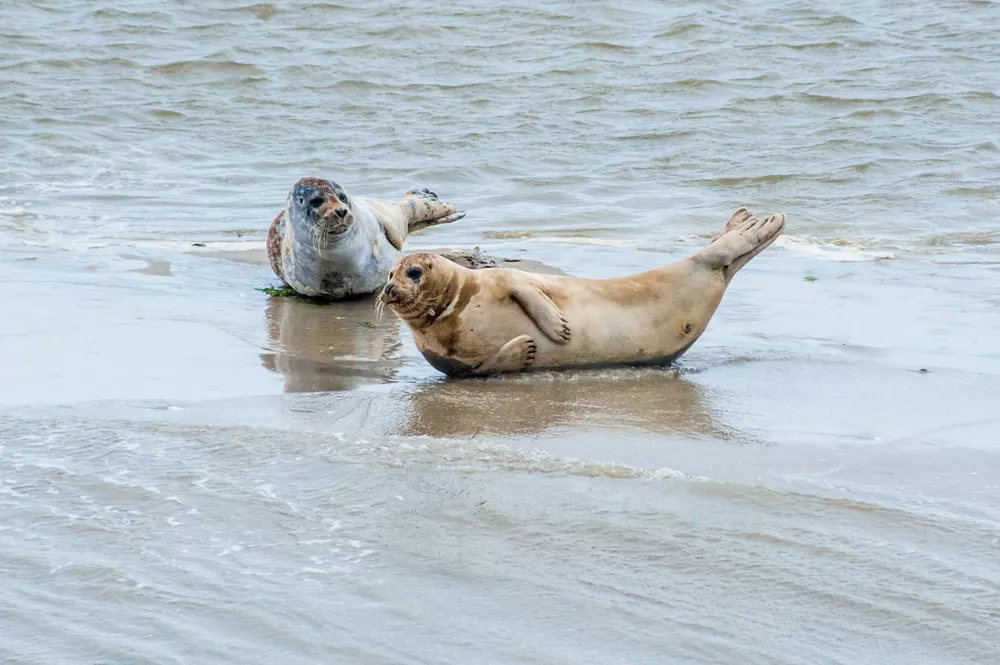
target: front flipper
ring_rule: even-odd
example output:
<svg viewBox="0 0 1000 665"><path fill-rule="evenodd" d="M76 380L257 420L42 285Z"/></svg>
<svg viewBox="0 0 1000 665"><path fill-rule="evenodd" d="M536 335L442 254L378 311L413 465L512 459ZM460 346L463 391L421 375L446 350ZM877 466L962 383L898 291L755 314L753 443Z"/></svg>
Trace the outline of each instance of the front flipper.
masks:
<svg viewBox="0 0 1000 665"><path fill-rule="evenodd" d="M511 290L511 297L532 320L543 333L557 344L567 344L571 336L569 324L563 313L553 301L536 286L517 286Z"/></svg>
<svg viewBox="0 0 1000 665"><path fill-rule="evenodd" d="M521 335L511 340L498 350L493 356L474 368L473 373L479 375L520 372L526 369L533 364L537 347L529 335Z"/></svg>

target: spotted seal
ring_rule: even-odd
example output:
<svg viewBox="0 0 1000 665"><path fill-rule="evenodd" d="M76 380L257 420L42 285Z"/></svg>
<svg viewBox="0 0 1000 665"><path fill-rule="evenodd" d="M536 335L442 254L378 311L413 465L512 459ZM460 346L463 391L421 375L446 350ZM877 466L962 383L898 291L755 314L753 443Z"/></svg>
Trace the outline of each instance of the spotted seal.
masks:
<svg viewBox="0 0 1000 665"><path fill-rule="evenodd" d="M408 191L401 200L386 200L353 196L337 183L320 178L308 177L298 181L290 191L284 209L276 216L269 230L267 244L268 259L275 274L299 294L339 299L375 292L385 283L391 267L398 259L407 235L424 228L461 219L466 214L439 200L436 194L426 189Z"/></svg>

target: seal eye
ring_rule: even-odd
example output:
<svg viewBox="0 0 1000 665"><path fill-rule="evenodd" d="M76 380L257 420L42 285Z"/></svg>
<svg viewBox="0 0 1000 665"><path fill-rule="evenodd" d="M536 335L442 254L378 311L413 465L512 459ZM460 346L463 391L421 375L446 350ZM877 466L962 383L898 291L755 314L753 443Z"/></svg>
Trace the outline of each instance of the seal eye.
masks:
<svg viewBox="0 0 1000 665"><path fill-rule="evenodd" d="M418 267L411 267L406 271L406 276L415 283L419 283L420 279L422 275L422 270Z"/></svg>
<svg viewBox="0 0 1000 665"><path fill-rule="evenodd" d="M309 206L315 209L320 208L325 202L325 197L317 196L312 198L309 202Z"/></svg>
<svg viewBox="0 0 1000 665"><path fill-rule="evenodd" d="M342 203L346 204L348 203L348 199L347 195L343 192L338 193L338 198Z"/></svg>

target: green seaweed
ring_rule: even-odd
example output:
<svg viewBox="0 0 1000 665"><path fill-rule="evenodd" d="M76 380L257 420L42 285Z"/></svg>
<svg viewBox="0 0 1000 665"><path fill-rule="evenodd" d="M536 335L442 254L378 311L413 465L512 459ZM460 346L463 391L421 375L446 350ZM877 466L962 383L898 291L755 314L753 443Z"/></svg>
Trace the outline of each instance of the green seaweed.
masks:
<svg viewBox="0 0 1000 665"><path fill-rule="evenodd" d="M805 282L806 281L811 282L817 281L817 277L810 275L808 275L804 277Z"/></svg>
<svg viewBox="0 0 1000 665"><path fill-rule="evenodd" d="M350 296L343 298L335 298L328 296L309 296L299 293L289 286L273 287L264 287L254 289L273 297L280 297L291 298L306 303L317 305L328 305L347 301L358 300L369 296L366 294L362 295ZM375 327L374 323L371 327Z"/></svg>
<svg viewBox="0 0 1000 665"><path fill-rule="evenodd" d="M282 297L304 297L299 294L293 289L289 287L275 288L277 287L266 287L255 289L271 296Z"/></svg>
<svg viewBox="0 0 1000 665"><path fill-rule="evenodd" d="M323 305L337 302L337 299L326 296L308 296L297 292L290 287L283 286L281 287L267 287L255 289L273 297L283 297L292 298L304 302L319 305Z"/></svg>

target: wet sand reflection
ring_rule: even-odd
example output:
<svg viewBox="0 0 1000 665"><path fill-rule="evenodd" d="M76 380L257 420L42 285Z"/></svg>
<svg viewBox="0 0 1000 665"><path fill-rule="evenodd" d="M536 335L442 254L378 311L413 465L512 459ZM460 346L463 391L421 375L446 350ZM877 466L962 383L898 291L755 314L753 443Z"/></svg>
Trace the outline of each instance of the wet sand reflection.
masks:
<svg viewBox="0 0 1000 665"><path fill-rule="evenodd" d="M671 369L620 369L565 373L526 374L513 377L464 380L442 380L425 383L409 395L409 419L399 434L447 437L473 437L478 435L515 436L568 433L583 429L626 428L683 436L728 438L725 428L717 424L698 385Z"/></svg>
<svg viewBox="0 0 1000 665"><path fill-rule="evenodd" d="M260 355L264 366L285 376L285 392L317 392L350 390L366 384L392 382L402 362L398 355L400 340L400 324L393 316L386 316L380 324L374 324L374 300L370 298L326 304L315 304L298 298L271 296L264 313L271 350Z"/></svg>
<svg viewBox="0 0 1000 665"><path fill-rule="evenodd" d="M702 387L670 368L618 369L530 374L483 379L455 380L432 374L432 378L396 393L401 403L389 428L395 434L443 437L522 436L592 428L627 428L682 436L728 438L727 431L712 414ZM286 392L346 391L377 383L394 383L403 363L424 362L419 359L400 356L402 323L390 312L375 326L371 299L319 305L293 298L271 297L264 312L272 350L260 356L266 368L284 375Z"/></svg>

